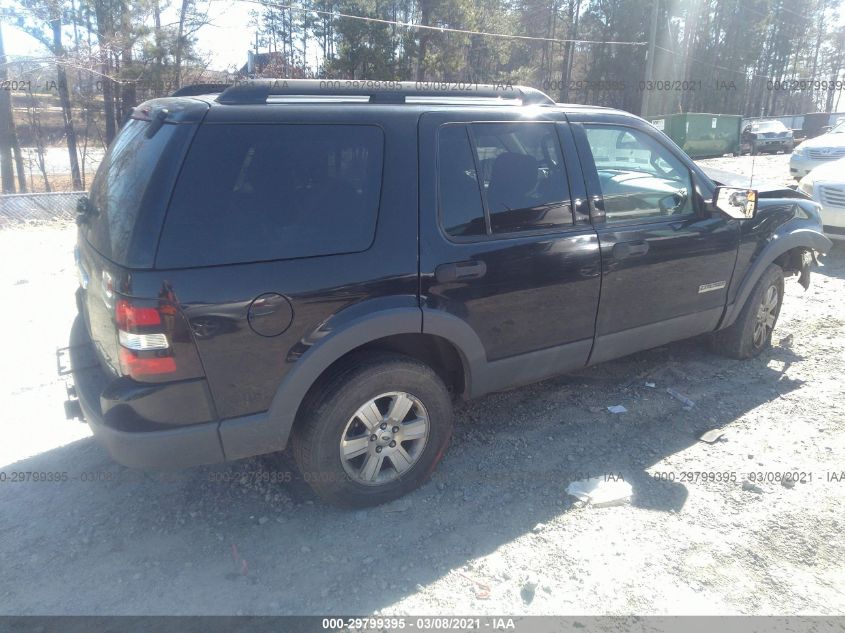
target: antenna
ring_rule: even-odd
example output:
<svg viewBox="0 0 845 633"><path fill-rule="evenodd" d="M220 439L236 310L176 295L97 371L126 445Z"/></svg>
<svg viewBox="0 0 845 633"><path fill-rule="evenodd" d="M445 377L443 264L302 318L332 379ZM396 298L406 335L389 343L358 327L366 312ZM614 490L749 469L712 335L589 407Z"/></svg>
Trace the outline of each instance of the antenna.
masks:
<svg viewBox="0 0 845 633"><path fill-rule="evenodd" d="M756 162L756 158L757 154L756 153L752 153L751 175L748 188L751 189L753 188L753 182Z"/></svg>

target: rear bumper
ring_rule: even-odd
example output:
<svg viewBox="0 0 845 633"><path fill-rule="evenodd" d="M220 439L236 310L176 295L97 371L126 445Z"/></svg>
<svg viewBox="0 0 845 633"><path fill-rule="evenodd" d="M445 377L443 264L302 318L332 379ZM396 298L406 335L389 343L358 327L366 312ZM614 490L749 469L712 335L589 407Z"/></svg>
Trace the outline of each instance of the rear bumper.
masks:
<svg viewBox="0 0 845 633"><path fill-rule="evenodd" d="M175 426L172 419L162 420L161 415L172 417L186 416L185 421L195 421L211 415L209 402L196 396L201 393L208 394L204 380L158 385L143 385L111 376L99 364L82 318L78 316L72 328L69 352L76 394L83 414L95 437L106 449L115 461L130 467L162 469L181 468L224 461L225 457L221 446L217 420Z"/></svg>

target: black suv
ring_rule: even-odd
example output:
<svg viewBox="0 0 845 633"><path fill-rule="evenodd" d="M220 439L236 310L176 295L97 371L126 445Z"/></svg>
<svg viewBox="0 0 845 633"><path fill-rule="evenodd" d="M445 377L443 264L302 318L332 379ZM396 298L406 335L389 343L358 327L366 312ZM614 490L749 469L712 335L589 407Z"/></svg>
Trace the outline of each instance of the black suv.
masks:
<svg viewBox="0 0 845 633"><path fill-rule="evenodd" d="M269 80L244 83L205 96L194 88L140 105L112 145L79 212L77 318L68 348L74 381L66 407L69 417L86 417L95 435L117 461L133 467L184 467L280 451L290 445L304 477L324 499L346 506L372 505L395 498L418 486L435 468L450 439L452 397L473 398L695 335L711 333L715 346L734 357L749 358L768 346L782 300L784 275L799 274L806 285L813 252L829 250L815 204L788 190L771 199L752 191L719 187L664 135L636 116L610 109L558 104L534 89L509 86Z"/></svg>
<svg viewBox="0 0 845 633"><path fill-rule="evenodd" d="M752 155L756 155L762 152L775 152L782 151L786 153L792 153L794 146L793 132L789 129L780 120L760 120L749 123L741 131L741 152L747 150Z"/></svg>

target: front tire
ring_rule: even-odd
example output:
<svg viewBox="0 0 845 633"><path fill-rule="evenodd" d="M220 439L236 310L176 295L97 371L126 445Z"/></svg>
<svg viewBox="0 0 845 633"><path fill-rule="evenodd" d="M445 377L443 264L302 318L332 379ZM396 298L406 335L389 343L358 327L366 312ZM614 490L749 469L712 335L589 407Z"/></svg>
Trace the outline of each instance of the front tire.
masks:
<svg viewBox="0 0 845 633"><path fill-rule="evenodd" d="M782 268L772 263L765 270L753 289L735 322L726 329L716 332L713 336L713 346L716 351L732 358L747 359L758 355L771 344L772 333L776 324L783 300L784 278Z"/></svg>
<svg viewBox="0 0 845 633"><path fill-rule="evenodd" d="M430 476L444 453L452 433L452 410L449 392L439 377L430 367L415 359L399 354L385 352L358 355L331 373L308 398L292 438L294 458L305 479L320 498L335 505L350 508L361 508L385 503L414 490Z"/></svg>

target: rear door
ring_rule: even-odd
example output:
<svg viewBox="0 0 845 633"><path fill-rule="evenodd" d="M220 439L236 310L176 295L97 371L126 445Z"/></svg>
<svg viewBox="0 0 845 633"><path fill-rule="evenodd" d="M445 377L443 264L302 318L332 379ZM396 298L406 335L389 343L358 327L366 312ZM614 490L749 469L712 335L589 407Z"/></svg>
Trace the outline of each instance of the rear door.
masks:
<svg viewBox="0 0 845 633"><path fill-rule="evenodd" d="M563 115L549 112L533 120L522 113L496 108L473 112L426 113L420 122L420 236L421 299L424 312L442 312L461 320L481 341L487 369L484 380L475 375L477 392L528 381L586 363L591 348L600 287L600 262L597 236L589 222L583 180L572 137Z"/></svg>
<svg viewBox="0 0 845 633"><path fill-rule="evenodd" d="M626 119L592 121L584 116L573 128L593 205L593 218L601 246L603 273L601 297L596 324L596 343L589 362L597 362L713 330L722 315L736 258L739 233L738 222L707 212L700 186L681 151L671 147L659 133L645 125L632 127Z"/></svg>

